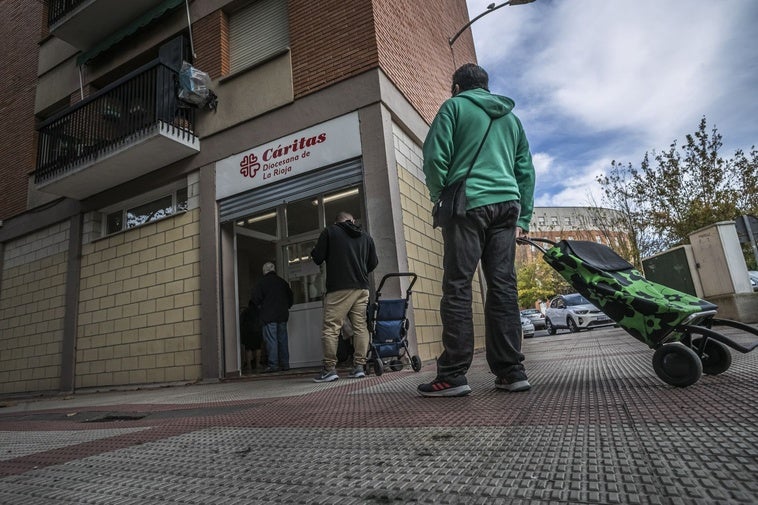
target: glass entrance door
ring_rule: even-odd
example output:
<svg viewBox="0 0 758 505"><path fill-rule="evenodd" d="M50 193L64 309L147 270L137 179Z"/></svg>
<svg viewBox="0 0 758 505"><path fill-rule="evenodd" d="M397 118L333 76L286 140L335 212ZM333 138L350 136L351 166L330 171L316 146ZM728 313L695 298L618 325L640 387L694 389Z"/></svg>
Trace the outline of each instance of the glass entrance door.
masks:
<svg viewBox="0 0 758 505"><path fill-rule="evenodd" d="M317 194L297 200L284 202L237 219L234 228L239 244L236 254L243 261L237 283L237 298L240 308L246 306L250 290L261 275L260 269L263 262L274 261L277 266L277 273L288 281L293 291L294 300L288 323L290 366L296 368L319 366L322 358L321 335L323 316L323 296L325 289L325 267L315 265L310 256L323 228L332 222L339 211L350 212L359 223L363 219L363 201L359 187L352 186Z"/></svg>
<svg viewBox="0 0 758 505"><path fill-rule="evenodd" d="M290 311L288 330L290 337L290 363L294 367L317 366L321 361L322 354L321 343L321 332L323 312L322 303L324 288L324 265L318 266L311 260L310 253L315 246L318 235L282 246L281 250L286 267L286 277L293 291L294 297L294 303Z"/></svg>

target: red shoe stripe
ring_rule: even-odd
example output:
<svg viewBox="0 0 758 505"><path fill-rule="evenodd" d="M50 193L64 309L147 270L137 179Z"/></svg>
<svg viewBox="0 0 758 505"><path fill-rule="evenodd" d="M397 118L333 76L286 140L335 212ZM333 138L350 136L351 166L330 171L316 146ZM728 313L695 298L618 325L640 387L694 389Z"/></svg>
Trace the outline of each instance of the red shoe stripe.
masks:
<svg viewBox="0 0 758 505"><path fill-rule="evenodd" d="M450 388L450 386L448 383L444 382L440 382L436 383L433 383L433 385L434 389L438 391L441 390Z"/></svg>

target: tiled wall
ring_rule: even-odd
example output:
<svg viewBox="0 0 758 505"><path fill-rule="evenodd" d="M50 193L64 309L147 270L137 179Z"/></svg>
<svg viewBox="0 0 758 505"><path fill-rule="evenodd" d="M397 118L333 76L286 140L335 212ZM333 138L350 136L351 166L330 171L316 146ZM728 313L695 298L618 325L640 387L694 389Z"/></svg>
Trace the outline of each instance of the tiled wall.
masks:
<svg viewBox="0 0 758 505"><path fill-rule="evenodd" d="M76 360L76 388L195 380L201 378L200 334L199 208L88 244L83 246Z"/></svg>
<svg viewBox="0 0 758 505"><path fill-rule="evenodd" d="M418 274L418 280L414 288L412 299L419 356L423 360L430 360L442 352L441 335L442 328L439 313L439 304L441 296L442 264L442 236L440 230L431 227L431 204L424 181L421 148L406 134L397 125L393 125L394 146L400 187L403 225L408 254L409 271ZM472 285L475 339L476 349L484 346L484 324L481 286L477 275Z"/></svg>
<svg viewBox="0 0 758 505"><path fill-rule="evenodd" d="M0 295L0 393L10 393L58 390L60 385L61 361L69 225L67 221L4 244L3 266Z"/></svg>

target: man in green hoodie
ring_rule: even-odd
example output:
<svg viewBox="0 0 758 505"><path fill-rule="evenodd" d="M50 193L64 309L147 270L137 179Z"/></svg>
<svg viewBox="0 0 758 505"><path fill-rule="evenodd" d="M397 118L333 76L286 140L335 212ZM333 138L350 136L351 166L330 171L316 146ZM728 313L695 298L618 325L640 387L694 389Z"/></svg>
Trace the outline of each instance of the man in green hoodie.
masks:
<svg viewBox="0 0 758 505"><path fill-rule="evenodd" d="M497 388L509 391L524 391L531 388L522 364L524 357L521 351L521 328L514 261L517 236L526 236L532 213L535 176L529 145L520 120L511 112L514 102L509 98L489 93L487 72L476 64L465 64L454 73L452 81L452 97L443 103L430 128L423 147L425 178L432 202L437 200L443 187L464 177L471 166L465 185L468 203L465 217L454 218L442 230L444 245L442 292L440 310L443 327L442 340L444 349L437 361L437 377L431 382L417 386L422 396L462 396L471 392L465 376L473 360L474 340L472 316L472 279L480 260L486 281L485 324L486 357Z"/></svg>

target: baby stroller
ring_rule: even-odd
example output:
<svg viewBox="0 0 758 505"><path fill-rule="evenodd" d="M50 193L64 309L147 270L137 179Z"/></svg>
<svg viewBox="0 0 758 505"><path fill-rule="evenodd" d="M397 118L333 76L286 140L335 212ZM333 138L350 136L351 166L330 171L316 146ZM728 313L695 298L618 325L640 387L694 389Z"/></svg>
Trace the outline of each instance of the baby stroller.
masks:
<svg viewBox="0 0 758 505"><path fill-rule="evenodd" d="M731 364L732 356L726 345L744 354L758 347L758 342L746 347L714 330L714 326L731 327L758 336L758 329L735 321L715 318L717 306L696 297L647 280L629 263L608 247L594 242L563 240L557 243L544 239L533 238L517 240L538 248L543 254L545 260L580 293L588 299L631 335L655 350L653 357L653 368L658 377L670 385L685 387L696 383L703 373L715 375L725 372ZM548 243L550 248L544 248L536 242Z"/></svg>
<svg viewBox="0 0 758 505"><path fill-rule="evenodd" d="M373 367L374 373L378 376L382 375L386 366L395 371L399 371L409 362L413 370L417 372L421 370L421 362L419 357L415 355L411 356L407 340L407 332L409 324L406 314L410 299L413 286L418 278L415 273L389 273L382 278L376 292L374 303L370 306L369 319L369 329L371 337L367 360ZM387 280L394 277L411 277L410 283L407 289L405 298L385 300L381 298L381 290Z"/></svg>

